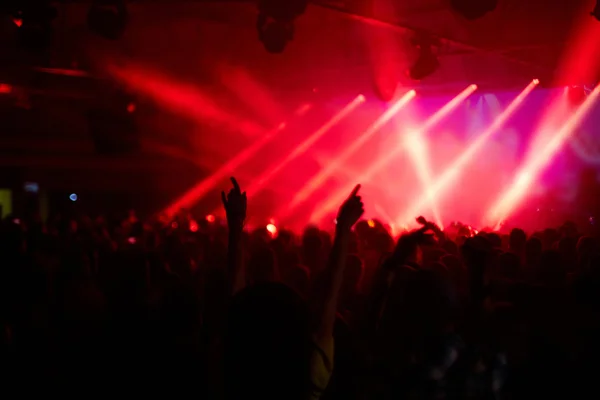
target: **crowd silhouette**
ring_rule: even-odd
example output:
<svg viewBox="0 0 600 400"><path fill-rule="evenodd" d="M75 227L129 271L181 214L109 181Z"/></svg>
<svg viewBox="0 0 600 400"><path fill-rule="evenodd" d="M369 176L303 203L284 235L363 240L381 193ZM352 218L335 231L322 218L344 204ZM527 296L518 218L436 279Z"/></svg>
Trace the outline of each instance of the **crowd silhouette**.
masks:
<svg viewBox="0 0 600 400"><path fill-rule="evenodd" d="M299 237L290 231L244 230L248 199L234 178L230 192L221 194L227 223L199 221L190 229L191 216L183 213L168 223L139 221L133 212L117 224L102 218L53 218L43 225L39 218L7 218L2 222L0 265L0 357L5 393L22 396L29 392L67 396L115 395L188 397L214 399L526 399L553 396L584 399L594 395L600 357L600 244L596 235L582 236L574 222L528 234L517 228L506 234L479 232L459 224L443 230L420 216L417 220L421 228L394 238L381 222L361 220L364 210L358 185L340 207L333 235L311 225Z"/></svg>

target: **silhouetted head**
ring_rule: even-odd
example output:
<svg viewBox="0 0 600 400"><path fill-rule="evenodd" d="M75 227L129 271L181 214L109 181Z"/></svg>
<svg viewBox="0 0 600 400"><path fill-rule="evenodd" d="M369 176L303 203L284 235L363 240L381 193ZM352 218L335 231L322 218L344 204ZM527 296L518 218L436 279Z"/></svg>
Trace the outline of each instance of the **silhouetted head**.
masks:
<svg viewBox="0 0 600 400"><path fill-rule="evenodd" d="M566 268L562 262L560 253L555 250L547 250L542 253L540 261L539 276L540 283L546 284L552 286L564 284L566 279Z"/></svg>
<svg viewBox="0 0 600 400"><path fill-rule="evenodd" d="M304 264L312 271L319 268L324 251L323 237L317 227L309 227L304 232L302 239L302 259Z"/></svg>
<svg viewBox="0 0 600 400"><path fill-rule="evenodd" d="M279 277L275 255L272 249L265 245L259 245L251 250L250 258L248 264L247 272L249 281L254 283L263 282L276 281Z"/></svg>
<svg viewBox="0 0 600 400"><path fill-rule="evenodd" d="M286 250L281 253L278 260L279 262L280 272L283 273L291 268L301 264L300 256L297 251L293 250Z"/></svg>
<svg viewBox="0 0 600 400"><path fill-rule="evenodd" d="M502 240L500 236L496 233L492 232L487 234L487 239L494 248L500 248L502 245Z"/></svg>
<svg viewBox="0 0 600 400"><path fill-rule="evenodd" d="M510 232L509 243L509 249L516 254L520 254L525 250L526 240L527 242L527 237L525 233L522 229L515 228Z"/></svg>
<svg viewBox="0 0 600 400"><path fill-rule="evenodd" d="M586 236L582 236L578 241L576 247L576 251L579 267L585 269L589 265L591 260L598 252L598 241L594 237Z"/></svg>
<svg viewBox="0 0 600 400"><path fill-rule="evenodd" d="M558 249L561 255L562 260L566 265L571 266L575 264L577 259L577 254L576 250L577 244L577 239L573 237L568 236L560 239L558 243Z"/></svg>
<svg viewBox="0 0 600 400"><path fill-rule="evenodd" d="M308 295L310 287L310 272L308 268L301 265L295 264L295 265L286 270L285 274L283 276L284 283L296 291L305 298Z"/></svg>
<svg viewBox="0 0 600 400"><path fill-rule="evenodd" d="M519 257L515 254L511 252L507 252L499 255L499 269L498 274L501 278L508 279L516 279L518 276L520 268L520 261Z"/></svg>
<svg viewBox="0 0 600 400"><path fill-rule="evenodd" d="M578 228L575 222L571 221L567 221L562 225L561 229L562 233L566 236L571 237L576 237L578 234Z"/></svg>
<svg viewBox="0 0 600 400"><path fill-rule="evenodd" d="M559 234L557 230L555 229L548 228L543 231L542 237L543 237L542 241L544 248L548 249L552 247L552 246L559 238Z"/></svg>
<svg viewBox="0 0 600 400"><path fill-rule="evenodd" d="M273 283L263 283L248 287L236 295L230 303L225 339L225 378L226 398L231 399L251 398L274 399L303 399L310 388L309 369L310 353L309 314L306 304L298 294L283 284Z"/></svg>
<svg viewBox="0 0 600 400"><path fill-rule="evenodd" d="M525 247L526 260L529 265L534 264L538 262L542 252L543 247L542 242L538 237L532 237L527 240Z"/></svg>
<svg viewBox="0 0 600 400"><path fill-rule="evenodd" d="M461 248L461 253L464 259L467 264L474 263L485 262L488 258L491 253L492 249L492 245L485 237L481 236L475 236L477 237L468 238L464 243Z"/></svg>

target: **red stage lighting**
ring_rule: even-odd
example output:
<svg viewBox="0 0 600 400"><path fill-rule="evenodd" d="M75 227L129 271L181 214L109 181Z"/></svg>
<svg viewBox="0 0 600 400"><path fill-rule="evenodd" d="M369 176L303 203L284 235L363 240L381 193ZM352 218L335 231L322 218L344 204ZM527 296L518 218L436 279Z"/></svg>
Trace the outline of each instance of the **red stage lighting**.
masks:
<svg viewBox="0 0 600 400"><path fill-rule="evenodd" d="M127 105L127 111L130 113L134 113L136 110L136 104L132 102Z"/></svg>
<svg viewBox="0 0 600 400"><path fill-rule="evenodd" d="M277 232L277 227L273 224L268 224L266 227L267 231L272 235L275 235Z"/></svg>
<svg viewBox="0 0 600 400"><path fill-rule="evenodd" d="M12 86L8 84L0 83L0 94L7 94L12 92Z"/></svg>
<svg viewBox="0 0 600 400"><path fill-rule="evenodd" d="M567 88L567 95L570 103L574 106L578 106L582 104L585 100L587 96L585 89L583 86L571 86Z"/></svg>

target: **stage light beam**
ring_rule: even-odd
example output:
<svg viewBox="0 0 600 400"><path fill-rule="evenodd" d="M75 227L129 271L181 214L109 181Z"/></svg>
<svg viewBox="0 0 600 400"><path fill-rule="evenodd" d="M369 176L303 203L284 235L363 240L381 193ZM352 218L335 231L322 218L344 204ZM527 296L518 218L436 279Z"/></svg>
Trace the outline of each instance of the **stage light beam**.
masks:
<svg viewBox="0 0 600 400"><path fill-rule="evenodd" d="M495 224L495 228L498 229L502 223L526 196L529 191L531 186L543 170L560 149L568 138L579 124L583 121L595 103L600 93L600 84L592 92L578 109L569 118L544 146L540 146L539 152L536 152L518 174L514 182L508 190L495 202L486 215L486 221Z"/></svg>
<svg viewBox="0 0 600 400"><path fill-rule="evenodd" d="M432 198L438 198L463 171L465 166L469 164L475 156L492 136L500 130L523 102L526 97L530 94L537 85L533 79L528 86L520 93L483 133L478 136L468 147L445 171L433 184L427 192L422 195L394 221L398 224L404 224L413 221L425 204Z"/></svg>
<svg viewBox="0 0 600 400"><path fill-rule="evenodd" d="M167 75L151 69L131 64L123 67L110 63L106 65L108 72L128 87L153 99L159 104L173 112L201 123L208 121L236 133L240 132L246 136L253 137L262 135L267 129L251 120L237 116L231 109L224 109L219 105L204 91L188 83L176 80Z"/></svg>
<svg viewBox="0 0 600 400"><path fill-rule="evenodd" d="M429 190L433 182L432 179L432 174L428 144L427 142L417 130L404 135L403 143L408 153L421 185L423 191L429 194ZM428 200L435 223L439 226L443 226L443 223L437 202L434 197L429 197Z"/></svg>
<svg viewBox="0 0 600 400"><path fill-rule="evenodd" d="M454 98L433 114L417 131L419 135L429 130L435 126L455 109L477 89L477 85L473 84L466 88ZM375 174L385 168L403 152L406 150L405 143L401 141L395 148L385 154L374 162L356 181L361 182L369 182ZM331 211L341 203L349 191L351 191L354 184L352 184L341 188L323 202L310 218L311 222L318 223L325 215Z"/></svg>
<svg viewBox="0 0 600 400"><path fill-rule="evenodd" d="M327 179L333 174L351 157L360 149L386 124L405 106L415 97L416 93L414 90L410 90L397 101L385 112L365 131L337 157L327 166L320 171L304 185L288 205L284 215L289 215L296 207L302 203L313 193L324 184Z"/></svg>
<svg viewBox="0 0 600 400"><path fill-rule="evenodd" d="M169 206L165 212L169 217L175 214L181 209L188 207L199 200L210 191L215 188L219 181L230 175L233 171L252 157L261 149L270 142L282 131L287 127L287 123L282 122L274 129L266 133L263 137L259 139L232 158L216 171L187 192L181 197ZM311 108L306 103L296 110L295 115L298 117L303 115Z"/></svg>
<svg viewBox="0 0 600 400"><path fill-rule="evenodd" d="M302 155L308 150L321 138L336 125L349 115L359 106L365 102L365 96L359 95L349 103L340 111L336 114L320 128L302 142L290 153L282 160L278 164L264 172L247 191L247 196L250 197L254 195L267 185L271 180L275 176L285 167Z"/></svg>

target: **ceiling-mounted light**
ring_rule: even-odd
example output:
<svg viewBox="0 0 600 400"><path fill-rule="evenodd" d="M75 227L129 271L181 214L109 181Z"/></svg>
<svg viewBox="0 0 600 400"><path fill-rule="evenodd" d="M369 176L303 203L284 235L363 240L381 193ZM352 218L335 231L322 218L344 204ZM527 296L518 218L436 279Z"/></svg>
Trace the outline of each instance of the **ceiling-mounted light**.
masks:
<svg viewBox="0 0 600 400"><path fill-rule="evenodd" d="M377 97L384 102L388 102L394 99L397 90L398 82L398 77L395 73L395 69L388 69L384 68L383 71L374 71L373 81L374 91Z"/></svg>
<svg viewBox="0 0 600 400"><path fill-rule="evenodd" d="M257 29L260 41L262 42L266 50L271 53L282 53L287 45L294 37L294 20L305 12L308 2L307 0L259 0L258 5L259 14L257 18Z"/></svg>
<svg viewBox="0 0 600 400"><path fill-rule="evenodd" d="M496 7L498 3L498 0L450 0L450 5L455 11L469 20L473 20L478 19L482 17L488 13L493 11Z"/></svg>
<svg viewBox="0 0 600 400"><path fill-rule="evenodd" d="M46 1L31 3L24 3L22 7L15 8L12 13L12 19L17 27L17 37L20 45L28 50L37 51L45 50L52 43L53 31L52 25L53 21L57 16L57 11L55 7Z"/></svg>
<svg viewBox="0 0 600 400"><path fill-rule="evenodd" d="M434 46L439 46L438 40L427 35L420 34L412 40L413 45L419 50L418 58L411 68L407 72L409 77L414 80L421 80L431 75L439 68L440 64L436 54L434 52Z"/></svg>
<svg viewBox="0 0 600 400"><path fill-rule="evenodd" d="M600 0L597 0L596 4L593 11L592 10L591 15L595 17L596 19L600 21Z"/></svg>
<svg viewBox="0 0 600 400"><path fill-rule="evenodd" d="M124 0L94 0L89 10L87 21L90 29L99 35L107 39L114 40L118 39L123 35L128 19L128 14L126 5Z"/></svg>
<svg viewBox="0 0 600 400"><path fill-rule="evenodd" d="M440 64L438 58L433 52L430 46L421 48L419 56L417 60L413 66L409 69L408 73L410 78L414 80L421 80L429 76L435 72L439 68Z"/></svg>

